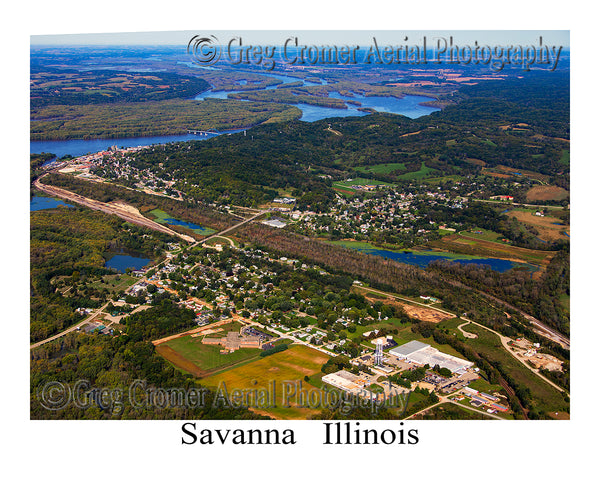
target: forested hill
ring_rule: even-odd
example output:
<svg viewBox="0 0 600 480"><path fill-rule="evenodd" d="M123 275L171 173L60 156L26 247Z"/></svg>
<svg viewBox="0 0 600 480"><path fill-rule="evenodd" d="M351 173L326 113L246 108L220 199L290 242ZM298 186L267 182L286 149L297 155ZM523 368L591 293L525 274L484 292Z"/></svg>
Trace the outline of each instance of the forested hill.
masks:
<svg viewBox="0 0 600 480"><path fill-rule="evenodd" d="M570 100L570 80L568 72L537 72L531 71L518 78L507 78L491 81L482 81L475 85L465 85L453 96L453 100L458 101L458 105L447 107L443 112L420 118L425 123L432 121L435 125L439 119L457 125L467 125L475 122L489 124L513 124L522 123L530 125L537 134L568 139L570 132L569 126Z"/></svg>
<svg viewBox="0 0 600 480"><path fill-rule="evenodd" d="M46 68L40 69L33 65L31 74L30 95L32 108L50 105L83 105L134 102L145 102L175 99L189 99L208 89L211 85L201 78L165 72L137 73L126 71L104 70L94 70L86 71Z"/></svg>
<svg viewBox="0 0 600 480"><path fill-rule="evenodd" d="M164 145L140 152L132 163L138 168L154 170L158 174L166 174L182 182L177 186L193 197L250 206L275 198L279 189L286 189L300 200L300 207L309 205L317 209L334 198L330 182L356 175L355 167L387 163L403 163L405 173L427 167L433 176L474 174L481 170L481 163L489 168L499 165L509 168L524 169L553 177L568 186L568 172L561 160L568 149L568 110L564 108L564 102L568 102L568 78L556 72L556 76L527 76L522 79L493 81L461 90L463 98L459 104L428 116L414 120L401 116L381 113L360 117L334 118L310 123L299 121L255 127L246 134L228 135L206 141ZM402 182L402 176L390 173L383 181Z"/></svg>

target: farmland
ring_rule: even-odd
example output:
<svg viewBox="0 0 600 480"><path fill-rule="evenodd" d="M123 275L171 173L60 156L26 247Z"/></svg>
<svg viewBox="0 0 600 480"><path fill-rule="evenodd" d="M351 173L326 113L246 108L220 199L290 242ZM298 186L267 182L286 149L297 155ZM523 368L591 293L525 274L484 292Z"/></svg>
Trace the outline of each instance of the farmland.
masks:
<svg viewBox="0 0 600 480"><path fill-rule="evenodd" d="M535 214L535 210L521 209L516 209L507 213L506 215L513 217L525 224L533 226L538 232L538 237L544 241L554 241L562 239L568 239L568 235L570 234L570 227L559 222L558 222L556 218L549 216L539 216ZM566 236L563 232L566 232Z"/></svg>
<svg viewBox="0 0 600 480"><path fill-rule="evenodd" d="M566 199L569 195L569 194L565 189L558 186L540 185L536 185L527 191L526 197L527 201L533 202L536 201L558 201Z"/></svg>
<svg viewBox="0 0 600 480"><path fill-rule="evenodd" d="M308 408L294 407L295 402L290 402L291 408L284 407L284 382L302 381L305 376L310 376L320 372L321 366L329 359L328 355L303 346L293 346L287 350L256 360L252 362L208 377L202 380L202 386L217 388L221 385L225 385L229 392L232 388L245 389L267 389L271 382L275 382L275 401L276 407L266 410L254 409L259 413L282 419L297 419L304 418L317 412ZM305 391L318 390L303 381L302 386Z"/></svg>

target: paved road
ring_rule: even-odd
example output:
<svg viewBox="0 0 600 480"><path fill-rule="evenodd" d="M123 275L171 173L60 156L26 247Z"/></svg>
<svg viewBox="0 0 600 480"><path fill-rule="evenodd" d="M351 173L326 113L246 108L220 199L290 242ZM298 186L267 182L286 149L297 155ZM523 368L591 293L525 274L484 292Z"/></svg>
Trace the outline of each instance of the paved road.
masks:
<svg viewBox="0 0 600 480"><path fill-rule="evenodd" d="M109 304L111 302L108 302L91 314L86 318L80 322L57 334L53 336L39 342L30 345L30 349L33 349L44 344L57 339L67 334L76 330L82 326L92 321L99 315L100 315Z"/></svg>
<svg viewBox="0 0 600 480"><path fill-rule="evenodd" d="M485 411L479 410L475 408L461 404L461 403L451 400L443 396L438 403L429 406L404 419L407 420L412 418L416 415L420 414L429 410L444 403L451 403L457 405L462 408L473 411L479 414L490 417L494 419L501 420L506 420L505 418L491 414Z"/></svg>
<svg viewBox="0 0 600 480"><path fill-rule="evenodd" d="M525 362L526 361L517 356L515 352L514 353L508 344L511 339L502 335L494 330L482 324L465 317L457 317L460 319L474 324L496 335L500 338L502 344L507 351L527 368L547 383L561 392L567 393L569 395L565 390L547 378L538 371ZM416 304L428 308L444 313L454 315L451 313L439 308L396 295L367 287L359 286L355 288L371 291L380 295L387 295L398 299L404 301Z"/></svg>
<svg viewBox="0 0 600 480"><path fill-rule="evenodd" d="M261 211L261 212L241 222L222 231L214 234L201 240L196 242L194 245L195 246L202 244L216 237L219 237L245 224L255 220L266 213L265 211Z"/></svg>
<svg viewBox="0 0 600 480"><path fill-rule="evenodd" d="M83 321L53 336L39 342L30 345L30 349L33 349L41 345L57 339L69 333L74 331L79 327L86 324L94 319L103 312L110 302L109 301ZM196 245L200 244L212 238L221 236L226 233L242 225L254 220L265 213L262 212L235 225L193 244ZM169 257L153 267L154 268L158 267L163 264L171 262ZM140 278L134 285L149 281L145 276ZM173 235L182 236L175 232L171 231ZM72 193L70 192L65 190L65 192Z"/></svg>

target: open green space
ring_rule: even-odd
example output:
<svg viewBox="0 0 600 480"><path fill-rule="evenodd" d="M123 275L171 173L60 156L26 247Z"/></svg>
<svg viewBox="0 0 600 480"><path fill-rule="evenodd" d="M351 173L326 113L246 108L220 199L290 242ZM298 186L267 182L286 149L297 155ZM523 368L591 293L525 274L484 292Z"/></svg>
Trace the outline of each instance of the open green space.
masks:
<svg viewBox="0 0 600 480"><path fill-rule="evenodd" d="M354 170L364 173L369 172L379 174L388 174L392 172L397 170L401 170L405 169L405 163L383 163L385 164L370 165L364 166L354 167Z"/></svg>
<svg viewBox="0 0 600 480"><path fill-rule="evenodd" d="M565 165L569 165L570 163L570 151L565 149L563 149L562 152L559 162Z"/></svg>
<svg viewBox="0 0 600 480"><path fill-rule="evenodd" d="M464 237L483 240L504 244L507 243L501 241L502 236L496 232L490 230L475 228L468 231L461 231L459 234Z"/></svg>
<svg viewBox="0 0 600 480"><path fill-rule="evenodd" d="M460 175L448 175L444 176L434 177L429 177L425 179L423 179L423 182L427 184L434 184L445 183L449 181L458 182L458 181L462 181L464 177L458 176Z"/></svg>
<svg viewBox="0 0 600 480"><path fill-rule="evenodd" d="M261 350L257 348L241 348L233 352L225 354L221 354L222 347L217 345L206 345L202 344L202 337L183 336L169 341L165 344L180 354L203 370L208 371L229 366L247 360L254 358L258 358Z"/></svg>
<svg viewBox="0 0 600 480"><path fill-rule="evenodd" d="M466 331L474 333L479 336L474 339L464 339L465 344L473 348L478 352L484 355L490 361L498 362L509 375L519 384L529 389L533 405L547 412L564 411L568 409L568 404L561 393L529 370L520 362L504 349L498 336L472 323L462 328Z"/></svg>
<svg viewBox="0 0 600 480"><path fill-rule="evenodd" d="M479 378L469 383L469 387L484 393L490 394L499 393L503 391L502 386L495 384L491 384L483 378Z"/></svg>
<svg viewBox="0 0 600 480"><path fill-rule="evenodd" d="M426 166L424 162L422 162L420 170L403 174L397 177L404 180L411 180L420 179L426 176L430 173L436 170Z"/></svg>
<svg viewBox="0 0 600 480"><path fill-rule="evenodd" d="M101 289L106 288L110 294L123 291L127 288L132 285L138 281L138 279L134 277L127 274L115 274L111 275L106 275L101 278L90 283L90 286L95 289Z"/></svg>
<svg viewBox="0 0 600 480"><path fill-rule="evenodd" d="M559 300L561 304L567 311L568 312L570 312L570 295L569 295L565 293L565 294L560 295Z"/></svg>
<svg viewBox="0 0 600 480"><path fill-rule="evenodd" d="M333 187L344 188L348 188L354 186L377 185L392 186L392 184L372 179L362 178L361 176L356 178L350 179L343 181L334 182L332 185Z"/></svg>

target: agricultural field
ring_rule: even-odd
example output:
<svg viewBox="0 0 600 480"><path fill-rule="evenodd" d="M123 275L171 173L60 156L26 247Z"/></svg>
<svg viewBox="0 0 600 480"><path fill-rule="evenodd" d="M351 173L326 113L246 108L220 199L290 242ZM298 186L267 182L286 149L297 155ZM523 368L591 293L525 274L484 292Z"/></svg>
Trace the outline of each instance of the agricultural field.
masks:
<svg viewBox="0 0 600 480"><path fill-rule="evenodd" d="M569 192L563 188L558 186L542 185L536 185L527 191L526 196L527 201L531 202L534 201L559 201L563 200L569 196Z"/></svg>
<svg viewBox="0 0 600 480"><path fill-rule="evenodd" d="M562 222L558 222L556 218L551 216L538 216L534 214L536 210L526 209L515 209L506 213L506 215L513 217L525 224L532 226L539 232L537 236L542 240L547 241L565 240L569 238L570 232L570 226L562 224Z"/></svg>
<svg viewBox="0 0 600 480"><path fill-rule="evenodd" d="M302 389L307 392L318 389L303 380L305 376L312 376L321 372L321 367L330 357L323 353L305 346L295 345L284 351L264 357L241 366L207 377L201 381L202 385L211 388L216 388L224 384L229 392L232 388L245 389L257 389L268 388L271 382L275 381L275 403L276 407L262 410L253 408L254 411L279 419L302 419L318 412L309 408L299 407L297 403L290 401L290 408L284 407L284 382L297 382L302 381Z"/></svg>

